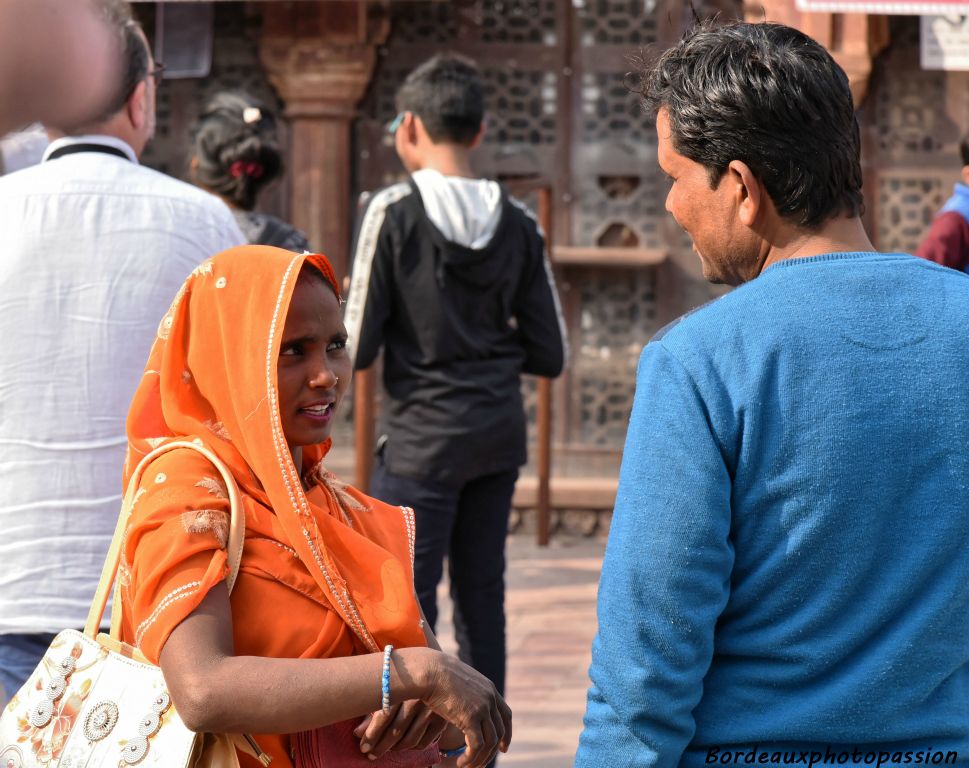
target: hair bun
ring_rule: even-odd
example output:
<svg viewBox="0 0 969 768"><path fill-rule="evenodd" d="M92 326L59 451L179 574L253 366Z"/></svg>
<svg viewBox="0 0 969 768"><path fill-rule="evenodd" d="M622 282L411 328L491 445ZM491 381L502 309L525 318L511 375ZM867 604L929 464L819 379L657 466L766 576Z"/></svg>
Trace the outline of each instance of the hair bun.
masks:
<svg viewBox="0 0 969 768"><path fill-rule="evenodd" d="M265 173L265 167L260 163L252 160L248 161L236 160L229 166L229 172L232 177L237 179L245 176L259 180Z"/></svg>
<svg viewBox="0 0 969 768"><path fill-rule="evenodd" d="M252 210L261 189L281 175L283 164L282 154L275 132L275 118L272 110L248 93L227 91L215 94L209 101L193 128L193 156L197 161L193 167L194 178L201 186L221 196L235 206L247 210Z"/></svg>

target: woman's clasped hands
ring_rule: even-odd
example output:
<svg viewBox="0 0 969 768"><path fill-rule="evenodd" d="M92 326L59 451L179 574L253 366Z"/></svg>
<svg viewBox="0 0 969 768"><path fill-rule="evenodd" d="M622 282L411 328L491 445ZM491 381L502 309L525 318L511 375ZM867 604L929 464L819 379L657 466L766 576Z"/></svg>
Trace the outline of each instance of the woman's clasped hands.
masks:
<svg viewBox="0 0 969 768"><path fill-rule="evenodd" d="M397 673L408 683L403 694L409 698L393 705L388 712L379 711L366 717L353 733L360 739L361 751L376 758L391 750L420 749L438 741L442 750L449 751L466 744L467 749L453 762L444 762L459 768L485 768L498 752L506 752L512 737L512 712L489 680L468 666L442 652L428 648L408 648L394 652L393 662L397 667Z"/></svg>

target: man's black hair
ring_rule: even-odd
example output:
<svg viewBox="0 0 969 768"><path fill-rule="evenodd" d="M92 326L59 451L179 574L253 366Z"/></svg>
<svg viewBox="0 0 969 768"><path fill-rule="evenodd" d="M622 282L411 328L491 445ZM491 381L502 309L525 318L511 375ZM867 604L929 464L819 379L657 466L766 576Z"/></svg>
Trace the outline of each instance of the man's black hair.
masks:
<svg viewBox="0 0 969 768"><path fill-rule="evenodd" d="M709 20L688 31L679 43L663 53L656 63L642 72L641 93L645 110L652 115L665 108L676 151L708 168L712 187L718 183L732 160L744 161L764 185L779 214L810 230L837 216L856 217L863 212L859 127L846 74L821 45L797 30L780 24L735 22L720 26Z"/></svg>
<svg viewBox="0 0 969 768"><path fill-rule="evenodd" d="M397 92L396 103L398 112L409 111L420 117L430 138L434 143L449 142L468 145L479 132L484 116L484 90L479 71L475 63L466 57L451 53L437 55L422 64L409 74Z"/></svg>
<svg viewBox="0 0 969 768"><path fill-rule="evenodd" d="M969 132L963 136L963 137L960 143L960 152L963 166L969 166Z"/></svg>

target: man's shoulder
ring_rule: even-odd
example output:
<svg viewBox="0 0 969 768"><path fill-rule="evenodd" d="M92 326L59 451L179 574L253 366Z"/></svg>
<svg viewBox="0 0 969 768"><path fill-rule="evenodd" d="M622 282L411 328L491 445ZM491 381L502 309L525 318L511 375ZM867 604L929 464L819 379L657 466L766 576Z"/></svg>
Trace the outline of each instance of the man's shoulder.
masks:
<svg viewBox="0 0 969 768"><path fill-rule="evenodd" d="M684 323L688 326L699 323L701 328L705 323L704 312L723 297L716 297L686 312L665 325L651 337L650 342L658 342L663 340L672 333L674 342L678 334L686 333L690 333L691 328L684 331L681 327Z"/></svg>
<svg viewBox="0 0 969 768"><path fill-rule="evenodd" d="M935 263L961 270L969 266L969 222L961 212L948 210L937 215L916 250L915 255Z"/></svg>
<svg viewBox="0 0 969 768"><path fill-rule="evenodd" d="M0 176L0 194L16 194L31 191L39 185L43 185L50 176L49 164L41 163L6 174Z"/></svg>
<svg viewBox="0 0 969 768"><path fill-rule="evenodd" d="M506 207L510 214L515 217L523 224L529 228L535 230L544 237L544 233L540 222L534 211L529 207L527 203L513 195L509 194L503 190L507 203Z"/></svg>
<svg viewBox="0 0 969 768"><path fill-rule="evenodd" d="M101 165L95 174L89 167L75 175L72 171L65 175L65 166L58 160L43 163L0 177L0 194L67 193L76 194L89 191L93 194L142 195L154 198L165 199L203 209L221 218L232 220L231 213L223 201L211 193L146 166L126 161L119 161L115 173Z"/></svg>
<svg viewBox="0 0 969 768"><path fill-rule="evenodd" d="M961 211L950 210L941 212L934 220L931 231L945 230L959 234L965 243L969 244L969 218Z"/></svg>
<svg viewBox="0 0 969 768"><path fill-rule="evenodd" d="M739 285L728 292L711 298L675 319L662 328L651 339L672 341L683 335L693 335L709 327L717 327L733 318L741 322L748 311L747 305L759 303L762 298L760 294L765 291L769 292L766 282L758 278Z"/></svg>
<svg viewBox="0 0 969 768"><path fill-rule="evenodd" d="M403 209L409 209L405 201L410 199L414 189L409 182L399 182L380 189L372 193L362 193L360 200L360 212L355 249L355 270L357 262L365 264L367 271L375 255L381 248L381 233L385 231L388 220L393 221L392 229L401 229L401 220L408 218L404 210L397 210L403 205ZM409 219L416 220L416 215L410 215Z"/></svg>
<svg viewBox="0 0 969 768"><path fill-rule="evenodd" d="M756 330L766 322L763 318L770 315L780 291L768 281L759 277L734 288L727 293L712 298L671 321L652 336L649 343L659 343L676 354L706 354L715 355L724 338L734 335L746 336L752 329ZM779 328L771 329L780 332Z"/></svg>
<svg viewBox="0 0 969 768"><path fill-rule="evenodd" d="M966 213L960 210L950 209L944 209L938 213L934 220L937 221L942 220L954 224L960 224L969 226L969 217L967 217Z"/></svg>
<svg viewBox="0 0 969 768"><path fill-rule="evenodd" d="M810 317L791 308L843 306L849 311L866 312L862 297L870 295L878 283L887 291L900 280L912 294L921 292L928 300L952 300L951 296L938 295L941 284L954 284L959 296L969 296L962 285L969 275L904 253L873 252L848 255L859 257L845 261L844 254L824 254L775 265L757 277L677 318L658 331L650 340L671 348L682 347L696 349L709 342L712 351L731 334L761 338L781 337L795 327L801 329L811 325ZM868 286L865 294L854 295L856 283Z"/></svg>
<svg viewBox="0 0 969 768"><path fill-rule="evenodd" d="M405 200L414 193L414 188L409 181L402 181L384 187L372 193L365 193L362 197L362 202L364 206L365 216L377 213L383 213Z"/></svg>
<svg viewBox="0 0 969 768"><path fill-rule="evenodd" d="M946 230L951 230L961 232L969 232L969 220L963 212L954 210L943 210L933 220L930 230L930 234Z"/></svg>
<svg viewBox="0 0 969 768"><path fill-rule="evenodd" d="M198 187L146 166L136 165L131 170L132 177L152 195L190 204L206 209L220 216L232 217L227 205L216 196Z"/></svg>

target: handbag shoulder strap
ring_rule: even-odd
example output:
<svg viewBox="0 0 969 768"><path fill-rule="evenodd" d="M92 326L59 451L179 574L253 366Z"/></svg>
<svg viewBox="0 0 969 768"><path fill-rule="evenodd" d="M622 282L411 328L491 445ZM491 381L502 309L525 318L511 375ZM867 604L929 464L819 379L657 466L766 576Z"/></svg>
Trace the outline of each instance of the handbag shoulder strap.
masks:
<svg viewBox="0 0 969 768"><path fill-rule="evenodd" d="M245 534L245 516L237 484L229 469L213 451L203 445L188 441L175 441L158 447L145 456L139 463L129 481L98 586L90 608L83 633L95 640L102 621L109 594L114 583L121 555L122 543L136 493L145 470L155 460L162 455L176 449L190 449L202 454L216 467L222 477L229 497L231 514L227 547L229 574L226 582L230 593L237 577L243 551ZM122 608L119 590L116 590L113 604L110 637L120 641Z"/></svg>

